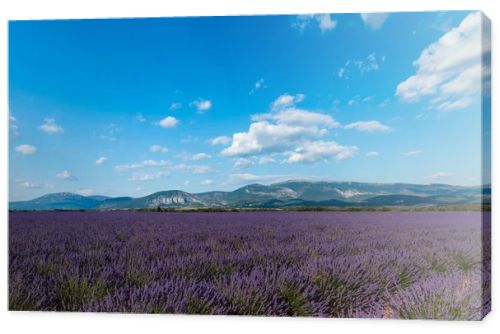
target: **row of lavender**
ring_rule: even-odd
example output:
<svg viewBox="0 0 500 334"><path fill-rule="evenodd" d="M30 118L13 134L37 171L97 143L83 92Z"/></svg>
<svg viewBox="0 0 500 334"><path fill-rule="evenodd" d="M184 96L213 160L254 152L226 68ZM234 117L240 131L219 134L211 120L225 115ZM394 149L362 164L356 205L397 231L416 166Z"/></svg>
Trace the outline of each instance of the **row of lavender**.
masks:
<svg viewBox="0 0 500 334"><path fill-rule="evenodd" d="M480 319L490 307L489 286L489 251L490 219L488 214L479 212L385 213L256 212L224 213L60 212L56 213L11 213L9 227L9 304L11 310L39 310L262 315L299 316L467 319Z"/></svg>

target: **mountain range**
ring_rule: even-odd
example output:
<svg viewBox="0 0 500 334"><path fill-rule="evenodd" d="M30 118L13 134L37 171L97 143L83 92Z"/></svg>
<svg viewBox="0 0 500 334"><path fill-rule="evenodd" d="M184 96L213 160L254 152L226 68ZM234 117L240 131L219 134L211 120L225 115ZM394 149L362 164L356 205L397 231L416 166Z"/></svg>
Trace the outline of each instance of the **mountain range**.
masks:
<svg viewBox="0 0 500 334"><path fill-rule="evenodd" d="M232 191L214 191L202 193L190 193L179 190L161 191L141 198L124 197L84 196L72 193L60 193L48 194L32 200L9 202L9 210L106 210L129 209L178 208L289 208L304 207L367 207L390 206L432 206L474 204L490 204L491 185L469 187L440 184L377 183L312 181L287 181L269 185L253 184L242 187Z"/></svg>

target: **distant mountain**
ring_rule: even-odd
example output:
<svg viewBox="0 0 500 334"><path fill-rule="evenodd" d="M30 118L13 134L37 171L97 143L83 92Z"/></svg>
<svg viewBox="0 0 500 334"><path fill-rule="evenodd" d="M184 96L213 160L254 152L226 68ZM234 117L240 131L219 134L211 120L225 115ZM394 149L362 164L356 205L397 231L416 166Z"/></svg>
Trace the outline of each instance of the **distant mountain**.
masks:
<svg viewBox="0 0 500 334"><path fill-rule="evenodd" d="M100 200L93 197L89 197L66 192L62 193L48 194L32 200L13 202L9 203L9 209L22 210L41 210L70 209L90 209L98 207L101 202Z"/></svg>
<svg viewBox="0 0 500 334"><path fill-rule="evenodd" d="M443 184L434 184L426 185L399 183L388 184L382 183L334 182L287 181L268 185L254 184L245 186L231 192L215 191L203 193L190 193L179 190L173 190L158 192L141 198L121 197L112 198L104 196L85 196L69 193L62 193L50 194L28 201L10 202L8 207L12 210L44 210L67 209L94 209L98 210L164 208L201 208L205 207L236 208L284 208L308 206L313 207L342 207L359 206L363 207L388 206L429 206L459 204L489 203L491 191L491 185L472 187L455 186Z"/></svg>

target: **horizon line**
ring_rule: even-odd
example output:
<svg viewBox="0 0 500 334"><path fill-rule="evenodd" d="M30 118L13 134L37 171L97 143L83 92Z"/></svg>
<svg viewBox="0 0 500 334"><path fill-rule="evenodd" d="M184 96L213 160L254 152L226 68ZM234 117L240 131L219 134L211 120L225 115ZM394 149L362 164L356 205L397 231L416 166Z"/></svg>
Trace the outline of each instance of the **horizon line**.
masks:
<svg viewBox="0 0 500 334"><path fill-rule="evenodd" d="M30 199L11 201L9 198L9 203L28 201L37 199L48 195L61 194L69 194L78 195L84 197L95 197L99 196L113 198L125 198L123 197L138 198L144 197L163 192L178 191L195 195L200 194L204 194L214 192L223 192L228 193L233 192L242 188L254 185L269 186L278 185L286 183L296 182L319 183L360 183L374 185L391 185L402 184L422 186L442 185L455 187L470 188L490 186L492 182L474 185L462 185L443 183L423 183L401 182L375 182L353 181L344 181L322 180L292 179L283 181L275 182L269 184L256 182L242 185L231 190L219 190L215 189L202 192L191 192L178 188L155 191L147 195L137 197L125 195L111 196L98 194L84 194L70 191L50 192L44 194Z"/></svg>

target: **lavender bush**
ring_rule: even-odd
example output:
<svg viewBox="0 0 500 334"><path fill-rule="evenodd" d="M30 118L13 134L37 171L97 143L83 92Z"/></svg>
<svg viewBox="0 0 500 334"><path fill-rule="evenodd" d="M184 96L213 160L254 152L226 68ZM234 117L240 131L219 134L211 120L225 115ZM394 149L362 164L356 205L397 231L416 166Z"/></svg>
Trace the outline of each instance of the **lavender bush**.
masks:
<svg viewBox="0 0 500 334"><path fill-rule="evenodd" d="M9 223L9 308L13 310L171 313L300 316L451 319L478 320L490 309L489 213L471 212L390 212L380 213L283 212L186 213L102 212L13 213Z"/></svg>

